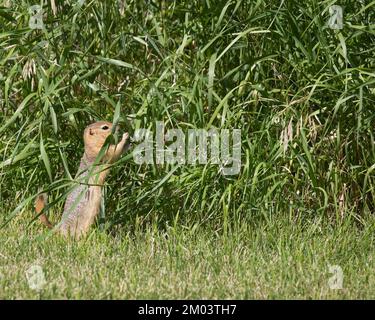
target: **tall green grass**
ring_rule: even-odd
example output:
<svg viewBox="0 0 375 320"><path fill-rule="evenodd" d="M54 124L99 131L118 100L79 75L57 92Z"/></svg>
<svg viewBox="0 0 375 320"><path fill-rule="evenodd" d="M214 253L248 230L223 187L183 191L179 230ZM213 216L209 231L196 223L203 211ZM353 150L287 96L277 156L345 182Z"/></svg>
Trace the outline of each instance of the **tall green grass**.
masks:
<svg viewBox="0 0 375 320"><path fill-rule="evenodd" d="M55 204L52 211L59 212L63 204L65 188L76 171L83 150L82 133L85 126L95 120L112 120L116 105L121 104L120 124L131 132L140 127L155 129L155 120L164 120L168 128L211 128L242 129L242 171L236 176L223 176L216 165L179 166L136 165L130 155L119 161L112 171L106 197L106 220L112 229L136 221L206 222L225 233L234 223L258 218L270 220L281 214L294 219L315 216L326 217L334 223L348 218L360 222L364 216L375 210L375 144L374 135L375 113L375 32L374 17L375 1L263 1L83 1L44 1L44 30L30 30L28 8L36 2L22 1L4 1L0 9L0 120L0 202L6 219L31 208L33 197L41 187L48 191ZM336 30L328 28L329 8L333 3L344 7L344 29Z"/></svg>

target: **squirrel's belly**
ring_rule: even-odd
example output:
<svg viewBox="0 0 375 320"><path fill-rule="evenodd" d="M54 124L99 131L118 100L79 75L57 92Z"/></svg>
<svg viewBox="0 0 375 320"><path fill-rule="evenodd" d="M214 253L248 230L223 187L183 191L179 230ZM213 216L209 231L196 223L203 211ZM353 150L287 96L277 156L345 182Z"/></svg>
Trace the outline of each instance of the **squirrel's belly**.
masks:
<svg viewBox="0 0 375 320"><path fill-rule="evenodd" d="M68 196L65 205L61 224L59 228L61 233L64 235L73 235L77 237L86 233L94 221L99 212L101 197L101 188L97 186L78 185Z"/></svg>

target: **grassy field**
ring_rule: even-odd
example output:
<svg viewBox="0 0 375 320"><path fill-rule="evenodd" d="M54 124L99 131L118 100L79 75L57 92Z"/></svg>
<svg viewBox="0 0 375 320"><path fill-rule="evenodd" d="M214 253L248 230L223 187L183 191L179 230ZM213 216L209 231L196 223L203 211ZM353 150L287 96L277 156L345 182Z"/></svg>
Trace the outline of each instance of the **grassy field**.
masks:
<svg viewBox="0 0 375 320"><path fill-rule="evenodd" d="M86 240L76 243L53 237L41 243L32 239L42 233L41 227L25 228L25 220L15 219L1 236L0 265L0 299L15 299L174 299L284 299L288 298L301 299L375 299L375 254L374 245L375 217L369 217L360 228L348 223L334 227L319 217L308 222L280 217L273 222L257 221L239 224L227 233L203 225L185 226L178 223L166 226L163 230L154 224L140 225L131 230L125 230L112 234L96 230ZM40 291L30 289L25 271L33 265L42 266L46 282ZM329 272L329 264L342 267L343 277L342 289L330 289L329 280L334 274Z"/></svg>
<svg viewBox="0 0 375 320"><path fill-rule="evenodd" d="M363 0L307 0L139 1L133 0L105 1L41 1L43 14L37 15L30 8L36 2L25 0L13 1L4 0L0 5L0 298L374 298L375 126L375 2ZM33 201L41 188L49 194L51 219L57 222L83 152L82 132L87 125L97 120L118 121L122 128L132 134L141 127L156 132L156 121L164 121L166 129L224 129L241 131L241 168L235 175L222 175L223 162L191 165L161 164L138 165L130 153L115 163L106 184L105 212L89 238L78 243L65 242L57 237L35 239L46 232L33 219ZM38 293L29 288L24 270L35 264L42 266L46 279L46 286ZM344 277L343 289L329 289L329 266L341 266ZM330 8L334 3L343 7L343 25L339 30L329 26Z"/></svg>

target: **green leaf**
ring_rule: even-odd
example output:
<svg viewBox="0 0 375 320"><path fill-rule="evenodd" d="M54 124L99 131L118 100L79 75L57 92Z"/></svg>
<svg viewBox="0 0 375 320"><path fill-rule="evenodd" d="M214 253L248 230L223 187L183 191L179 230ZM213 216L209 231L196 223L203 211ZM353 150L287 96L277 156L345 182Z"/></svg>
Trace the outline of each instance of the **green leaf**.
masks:
<svg viewBox="0 0 375 320"><path fill-rule="evenodd" d="M52 176L50 163L49 158L46 152L44 144L43 136L41 134L40 139L40 150L42 159L47 172L50 180L52 183Z"/></svg>

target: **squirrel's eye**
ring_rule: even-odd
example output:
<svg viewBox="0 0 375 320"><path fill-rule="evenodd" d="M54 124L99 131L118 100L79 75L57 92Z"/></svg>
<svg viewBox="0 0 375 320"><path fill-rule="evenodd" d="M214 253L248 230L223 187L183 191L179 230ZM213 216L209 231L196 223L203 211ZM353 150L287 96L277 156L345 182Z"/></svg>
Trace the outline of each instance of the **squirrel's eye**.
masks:
<svg viewBox="0 0 375 320"><path fill-rule="evenodd" d="M106 125L105 125L101 127L103 130L107 130L110 128Z"/></svg>

